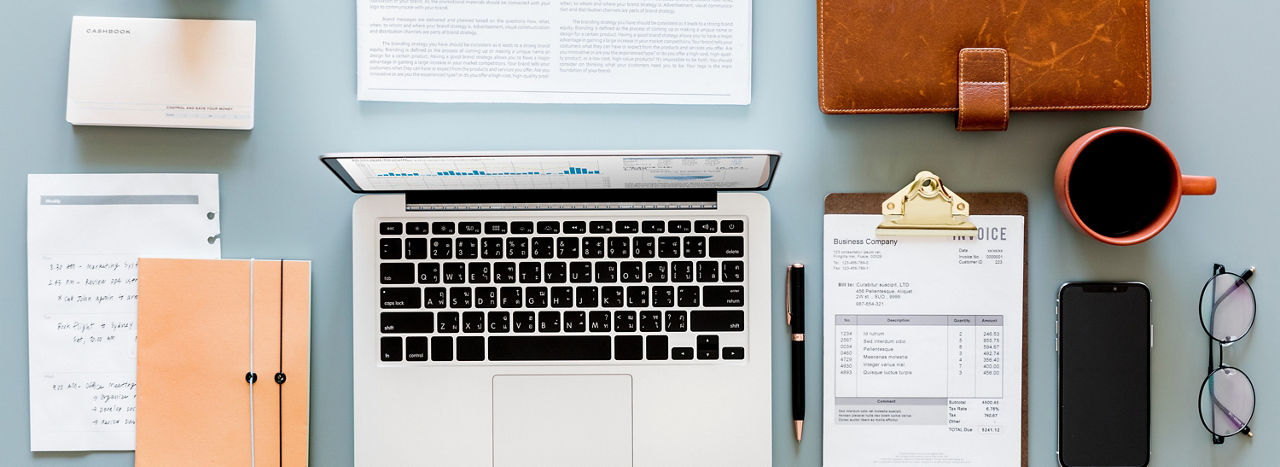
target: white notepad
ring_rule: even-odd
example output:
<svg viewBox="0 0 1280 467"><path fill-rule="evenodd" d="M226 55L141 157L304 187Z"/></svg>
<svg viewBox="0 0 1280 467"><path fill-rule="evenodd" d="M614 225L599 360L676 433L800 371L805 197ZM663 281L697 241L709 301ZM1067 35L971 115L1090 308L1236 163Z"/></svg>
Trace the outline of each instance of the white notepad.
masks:
<svg viewBox="0 0 1280 467"><path fill-rule="evenodd" d="M70 45L66 120L75 125L128 126L249 130L253 128L256 22L250 21L91 17L73 17Z"/></svg>

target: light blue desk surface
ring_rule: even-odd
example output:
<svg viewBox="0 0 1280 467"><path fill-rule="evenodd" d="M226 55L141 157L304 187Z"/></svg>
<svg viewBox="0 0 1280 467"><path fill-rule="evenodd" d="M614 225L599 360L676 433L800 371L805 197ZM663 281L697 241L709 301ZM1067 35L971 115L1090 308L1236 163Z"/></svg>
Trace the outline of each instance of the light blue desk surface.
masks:
<svg viewBox="0 0 1280 467"><path fill-rule="evenodd" d="M226 258L269 257L304 258L313 260L311 462L320 467L352 464L351 206L355 199L316 159L329 151L523 149L773 148L785 154L769 197L773 207L773 264L803 262L821 268L822 199L829 192L894 191L921 169L935 170L957 191L1022 191L1030 198L1029 342L1030 464L1054 466L1056 426L1053 304L1058 284L1071 278L1144 280L1153 289L1156 350L1153 360L1153 465L1274 465L1280 453L1280 381L1274 355L1280 355L1280 330L1274 327L1280 270L1275 243L1278 157L1276 149L1280 44L1276 26L1280 5L1274 2L1161 1L1152 3L1153 106L1145 112L1014 114L1008 132L964 134L953 131L954 115L826 116L816 105L815 2L758 0L754 4L752 102L750 106L450 105L357 102L356 97L354 1L142 0L8 0L0 17L0 154L6 166L0 180L0 294L9 304L0 317L0 360L11 381L0 388L5 415L0 422L0 465L132 465L132 453L40 454L29 453L24 199L27 173L180 171L221 173L223 253ZM256 129L251 132L74 127L64 121L69 26L72 15L253 19L258 21ZM1185 199L1171 227L1152 241L1136 247L1107 247L1071 230L1054 205L1051 174L1061 152L1077 135L1108 125L1137 126L1162 137L1179 156L1185 172L1219 177L1217 196ZM1195 404L1205 369L1205 339L1196 316L1198 293L1215 260L1235 271L1255 264L1260 317L1252 335L1228 351L1228 359L1251 375L1259 393L1253 440L1237 436L1214 448L1200 423ZM791 435L786 329L780 316L774 323L773 464L815 466L821 462L821 319L809 321L808 393L809 421L804 443L798 448ZM821 304L820 274L808 284L809 303ZM783 274L775 273L773 303L781 308Z"/></svg>

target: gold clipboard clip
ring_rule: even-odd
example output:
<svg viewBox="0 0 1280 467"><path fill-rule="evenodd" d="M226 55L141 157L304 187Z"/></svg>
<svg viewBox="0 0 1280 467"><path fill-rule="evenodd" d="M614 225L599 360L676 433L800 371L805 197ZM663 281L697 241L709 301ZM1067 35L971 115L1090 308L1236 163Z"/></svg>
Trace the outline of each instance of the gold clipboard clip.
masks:
<svg viewBox="0 0 1280 467"><path fill-rule="evenodd" d="M916 175L914 180L882 203L883 221L876 230L877 236L973 236L977 229L969 220L969 203L944 186L938 176L929 171L921 171Z"/></svg>

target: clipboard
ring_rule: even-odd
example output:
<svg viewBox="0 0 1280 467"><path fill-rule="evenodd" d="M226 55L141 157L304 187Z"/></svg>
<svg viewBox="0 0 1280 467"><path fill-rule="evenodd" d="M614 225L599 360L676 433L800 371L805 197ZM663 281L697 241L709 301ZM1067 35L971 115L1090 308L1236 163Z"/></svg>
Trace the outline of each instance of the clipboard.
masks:
<svg viewBox="0 0 1280 467"><path fill-rule="evenodd" d="M912 183L895 193L831 193L824 200L824 214L883 214L886 218L877 231L877 236L909 236L970 235L965 231L976 230L967 218L970 213L977 215L1005 215L1028 216L1028 199L1024 193L1002 193L986 192L958 194L945 187L939 177L928 171L918 173ZM1028 445L1028 312L1027 249L1029 241L1029 223L1024 219L1023 227L1022 301L1021 378L1021 466L1029 466ZM950 221L937 222L941 217L939 206L925 206L924 202L935 203L939 197L951 204ZM938 196L922 200L918 195L926 180L936 181ZM898 199L906 202L896 206L887 206ZM898 227L886 229L887 223ZM897 217L890 215L890 211L898 212ZM962 201L966 206L954 206Z"/></svg>

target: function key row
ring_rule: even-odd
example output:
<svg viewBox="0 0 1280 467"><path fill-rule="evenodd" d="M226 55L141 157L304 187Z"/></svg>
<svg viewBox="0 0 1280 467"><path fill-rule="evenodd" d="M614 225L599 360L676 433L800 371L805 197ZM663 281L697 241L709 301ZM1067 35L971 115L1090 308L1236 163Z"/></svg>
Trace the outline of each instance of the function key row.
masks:
<svg viewBox="0 0 1280 467"><path fill-rule="evenodd" d="M695 221L681 220L663 221L651 220L647 221L523 221L455 222L449 221L427 222L383 222L379 224L379 234L384 235L455 235L479 235L483 234L500 235L509 233L522 235L539 234L563 234L657 233L743 233L745 225L742 220L699 220Z"/></svg>
<svg viewBox="0 0 1280 467"><path fill-rule="evenodd" d="M524 361L590 361L615 360L693 360L696 354L697 360L742 360L745 354L743 347L724 347L722 353L717 336L698 336L696 347L672 347L668 353L668 340L666 336L592 336L494 336L487 339L477 336L454 338L450 336L414 336L410 337L382 337L380 341L382 362L415 361L485 361Z"/></svg>
<svg viewBox="0 0 1280 467"><path fill-rule="evenodd" d="M503 258L522 259L632 258L703 258L736 258L745 256L745 237L739 236L674 236L602 237L598 236L578 237L561 236L557 237L458 237L408 238L386 237L379 239L379 255L382 260L415 259L499 259Z"/></svg>

